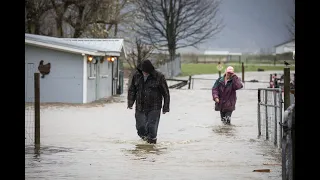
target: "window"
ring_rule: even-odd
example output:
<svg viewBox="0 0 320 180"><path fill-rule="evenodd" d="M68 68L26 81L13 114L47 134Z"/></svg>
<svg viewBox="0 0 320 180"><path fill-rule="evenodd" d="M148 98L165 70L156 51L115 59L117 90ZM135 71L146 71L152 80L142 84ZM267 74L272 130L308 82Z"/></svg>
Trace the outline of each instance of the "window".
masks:
<svg viewBox="0 0 320 180"><path fill-rule="evenodd" d="M88 76L91 77L96 77L96 64L95 64L91 62L88 64Z"/></svg>

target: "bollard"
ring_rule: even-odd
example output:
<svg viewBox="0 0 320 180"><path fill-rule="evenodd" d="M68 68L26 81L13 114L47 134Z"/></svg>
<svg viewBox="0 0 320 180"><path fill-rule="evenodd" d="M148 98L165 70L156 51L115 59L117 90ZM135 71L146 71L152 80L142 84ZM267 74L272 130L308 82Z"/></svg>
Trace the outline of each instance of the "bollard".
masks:
<svg viewBox="0 0 320 180"><path fill-rule="evenodd" d="M289 67L285 67L284 70L284 112L290 105L290 69Z"/></svg>

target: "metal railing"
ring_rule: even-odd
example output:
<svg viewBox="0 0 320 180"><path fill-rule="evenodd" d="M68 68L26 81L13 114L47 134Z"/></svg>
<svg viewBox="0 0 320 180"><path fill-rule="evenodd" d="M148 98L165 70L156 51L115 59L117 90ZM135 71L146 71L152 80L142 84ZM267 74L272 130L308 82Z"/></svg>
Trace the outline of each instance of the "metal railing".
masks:
<svg viewBox="0 0 320 180"><path fill-rule="evenodd" d="M295 104L291 104L284 113L284 123L279 124L281 125L283 129L282 146L282 180L294 180L295 178Z"/></svg>
<svg viewBox="0 0 320 180"><path fill-rule="evenodd" d="M281 147L279 142L282 136L282 132L281 128L278 127L280 122L281 124L282 122L282 114L283 110L282 103L283 102L282 97L282 90L279 88L258 88L258 119L257 117L258 123L258 135L259 137L263 136L267 140L272 141L276 147L277 145L280 149Z"/></svg>

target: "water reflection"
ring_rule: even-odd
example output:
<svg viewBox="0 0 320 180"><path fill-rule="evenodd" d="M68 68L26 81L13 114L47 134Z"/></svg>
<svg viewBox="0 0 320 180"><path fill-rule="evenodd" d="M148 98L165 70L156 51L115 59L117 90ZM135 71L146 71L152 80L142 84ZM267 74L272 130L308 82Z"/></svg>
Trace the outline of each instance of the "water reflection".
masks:
<svg viewBox="0 0 320 180"><path fill-rule="evenodd" d="M164 153L164 150L168 149L166 147L162 147L159 145L146 144L148 143L144 144L136 144L134 148L135 149L128 150L128 151L137 156L145 155L150 154L154 154L159 155Z"/></svg>
<svg viewBox="0 0 320 180"><path fill-rule="evenodd" d="M139 160L146 161L155 162L155 156L157 156L165 153L167 148L162 146L158 144L154 145L145 143L140 143L142 144L136 144L132 149L128 149L124 150L125 153L134 156L133 160Z"/></svg>
<svg viewBox="0 0 320 180"><path fill-rule="evenodd" d="M235 126L231 124L232 125L220 125L214 126L212 130L217 134L221 135L230 136L234 136L236 131Z"/></svg>

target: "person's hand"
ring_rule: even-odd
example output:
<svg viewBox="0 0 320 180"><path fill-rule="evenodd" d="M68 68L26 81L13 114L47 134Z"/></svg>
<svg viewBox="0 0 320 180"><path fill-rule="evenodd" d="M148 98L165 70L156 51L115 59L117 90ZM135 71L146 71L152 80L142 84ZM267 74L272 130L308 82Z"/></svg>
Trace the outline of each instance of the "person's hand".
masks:
<svg viewBox="0 0 320 180"><path fill-rule="evenodd" d="M215 98L215 102L218 103L219 103L219 98Z"/></svg>
<svg viewBox="0 0 320 180"><path fill-rule="evenodd" d="M237 75L234 73L230 76L233 77Z"/></svg>
<svg viewBox="0 0 320 180"><path fill-rule="evenodd" d="M132 107L127 107L127 109L132 109Z"/></svg>

